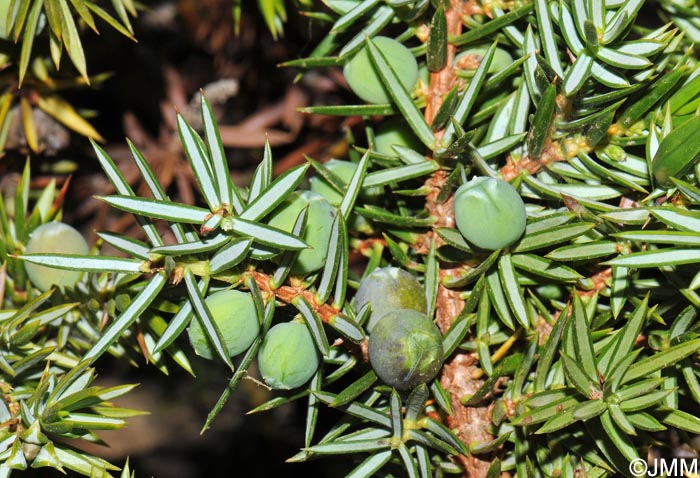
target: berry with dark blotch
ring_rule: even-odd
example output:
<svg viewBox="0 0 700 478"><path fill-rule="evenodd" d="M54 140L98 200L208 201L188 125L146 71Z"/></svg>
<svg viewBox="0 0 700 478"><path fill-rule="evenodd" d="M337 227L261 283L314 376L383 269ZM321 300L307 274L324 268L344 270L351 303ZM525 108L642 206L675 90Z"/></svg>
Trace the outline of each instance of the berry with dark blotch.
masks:
<svg viewBox="0 0 700 478"><path fill-rule="evenodd" d="M525 205L516 189L508 183L500 179L485 177L478 177L460 187L455 193L454 202L455 221L458 229L467 241L478 248L486 250L494 250L506 247L514 243L521 237L525 230L527 217Z"/></svg>
<svg viewBox="0 0 700 478"><path fill-rule="evenodd" d="M318 351L309 330L303 323L291 322L278 324L271 328L265 337L258 354L258 364L261 375L266 384L272 388L286 390L299 387L307 382L317 370L320 362Z"/></svg>
<svg viewBox="0 0 700 478"><path fill-rule="evenodd" d="M289 198L279 205L273 212L268 223L271 226L287 232L292 232L296 219L301 211L308 206L305 229L300 236L310 247L299 251L296 259L291 268L292 274L303 275L317 271L323 267L325 263L333 222L335 218L336 211L324 197L312 191L298 191L291 194Z"/></svg>
<svg viewBox="0 0 700 478"><path fill-rule="evenodd" d="M222 290L209 295L205 300L207 306L224 340L228 354L233 357L245 351L253 342L260 332L260 326L252 296L248 293L236 290ZM207 359L213 359L217 354L204 332L199 320L195 317L191 322L188 328L190 342L197 355Z"/></svg>
<svg viewBox="0 0 700 478"><path fill-rule="evenodd" d="M29 254L44 253L51 253L85 255L89 252L88 244L79 232L71 226L60 222L52 222L41 225L33 231L25 248L25 253ZM82 271L63 270L26 262L25 269L30 280L36 288L44 292L55 286L64 287L73 287L80 279Z"/></svg>
<svg viewBox="0 0 700 478"><path fill-rule="evenodd" d="M344 76L351 90L362 99L369 103L380 104L391 102L391 98L373 64L366 45L348 61L344 68ZM410 92L417 81L418 75L418 67L417 62L410 50L394 39L386 37L379 36L372 39L374 43L384 56L404 87Z"/></svg>
<svg viewBox="0 0 700 478"><path fill-rule="evenodd" d="M427 312L427 305L424 288L416 278L408 272L402 269L394 267L386 267L375 270L363 279L355 296L356 308L359 312L365 304L369 303L371 307L371 314L366 327L367 331L371 332L376 324L385 314L398 309L410 309L423 313Z"/></svg>
<svg viewBox="0 0 700 478"><path fill-rule="evenodd" d="M408 309L390 311L380 319L370 334L368 347L370 364L377 375L383 382L399 390L410 390L435 378L440 370L444 359L443 354L442 336L436 325L423 313Z"/></svg>

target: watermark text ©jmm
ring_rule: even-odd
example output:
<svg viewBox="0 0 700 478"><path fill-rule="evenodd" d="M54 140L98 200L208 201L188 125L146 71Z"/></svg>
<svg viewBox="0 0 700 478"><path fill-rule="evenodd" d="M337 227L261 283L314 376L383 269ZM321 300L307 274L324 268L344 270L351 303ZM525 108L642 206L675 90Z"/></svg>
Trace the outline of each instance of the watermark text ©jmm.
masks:
<svg viewBox="0 0 700 478"><path fill-rule="evenodd" d="M695 477L700 478L700 474L698 474L698 459L683 459L679 458L669 459L655 459L648 461L640 458L630 462L629 466L629 470L632 475L636 477L666 477L670 478L677 477Z"/></svg>

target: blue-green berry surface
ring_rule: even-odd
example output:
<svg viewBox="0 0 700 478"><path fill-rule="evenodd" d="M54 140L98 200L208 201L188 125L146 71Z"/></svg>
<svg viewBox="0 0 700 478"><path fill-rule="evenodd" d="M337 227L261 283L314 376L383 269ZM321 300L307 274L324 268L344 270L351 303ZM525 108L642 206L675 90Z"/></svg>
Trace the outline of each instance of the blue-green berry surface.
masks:
<svg viewBox="0 0 700 478"><path fill-rule="evenodd" d="M339 206L343 198L343 194L336 189L321 176L313 176L310 180L310 190L321 195L333 206ZM350 161L331 159L323 165L347 186L357 168L357 164ZM376 199L382 195L383 191L383 187L371 187L361 189L359 196L369 200Z"/></svg>
<svg viewBox="0 0 700 478"><path fill-rule="evenodd" d="M442 336L436 325L423 313L408 309L400 309L388 313L381 318L371 332L368 345L370 364L379 378L388 385L400 390L411 390L421 384L427 383L434 379L440 370L444 359L443 354Z"/></svg>
<svg viewBox="0 0 700 478"><path fill-rule="evenodd" d="M371 60L366 46L354 55L344 68L344 76L351 90L362 99L369 103L379 104L390 103L392 100ZM378 36L372 39L398 77L401 83L410 92L418 79L418 66L415 58L408 48L392 38Z"/></svg>
<svg viewBox="0 0 700 478"><path fill-rule="evenodd" d="M28 254L45 253L51 253L85 255L89 253L89 246L79 231L67 224L59 222L49 222L38 227L32 232L24 252ZM42 291L47 291L53 287L74 287L82 275L81 271L63 270L26 262L25 269L30 280L35 287Z"/></svg>
<svg viewBox="0 0 700 478"><path fill-rule="evenodd" d="M299 387L311 379L318 368L320 363L318 350L308 329L305 324L294 322L276 324L269 330L264 339L258 354L258 366L263 379L271 388L285 390Z"/></svg>
<svg viewBox="0 0 700 478"><path fill-rule="evenodd" d="M324 266L326 259L333 221L337 210L321 195L312 191L299 191L293 193L279 206L273 212L268 223L271 226L287 232L292 232L296 219L301 211L308 206L308 210L306 218L306 225L301 237L309 246L309 248L301 250L291 268L292 273L298 275L305 275L319 270Z"/></svg>
<svg viewBox="0 0 700 478"><path fill-rule="evenodd" d="M478 177L464 184L457 189L454 199L454 211L457 228L468 242L480 249L489 250L494 250L507 247L513 244L523 235L526 226L527 216L525 205L516 189L508 183L500 179L485 177Z"/></svg>
<svg viewBox="0 0 700 478"><path fill-rule="evenodd" d="M233 357L245 351L253 342L260 332L260 326L252 296L248 293L232 289L216 292L208 296L205 300L207 306L224 340L229 356ZM207 359L213 359L216 355L216 351L210 343L197 317L194 317L188 328L190 342L197 355Z"/></svg>
<svg viewBox="0 0 700 478"><path fill-rule="evenodd" d="M424 288L412 274L402 269L394 267L377 268L361 281L360 286L355 296L356 308L359 312L368 302L371 307L371 314L366 327L370 333L378 321L386 314L398 309L410 309L425 313L427 309L427 305Z"/></svg>
<svg viewBox="0 0 700 478"><path fill-rule="evenodd" d="M375 151L381 154L391 156L396 156L397 154L393 147L396 146L402 146L420 152L426 149L405 121L400 117L395 117L387 120L378 125L375 130L374 143Z"/></svg>

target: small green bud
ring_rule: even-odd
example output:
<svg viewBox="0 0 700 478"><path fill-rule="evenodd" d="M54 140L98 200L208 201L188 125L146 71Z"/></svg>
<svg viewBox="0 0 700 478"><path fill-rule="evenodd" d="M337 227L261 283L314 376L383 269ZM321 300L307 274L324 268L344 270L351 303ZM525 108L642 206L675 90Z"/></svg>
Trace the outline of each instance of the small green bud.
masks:
<svg viewBox="0 0 700 478"><path fill-rule="evenodd" d="M431 381L440 370L444 359L443 354L442 336L436 325L423 313L408 309L402 309L389 312L381 318L371 332L368 343L370 364L379 378L387 384L399 390L410 390L421 384Z"/></svg>
<svg viewBox="0 0 700 478"><path fill-rule="evenodd" d="M478 177L461 186L455 193L454 204L455 219L457 227L464 238L478 248L486 250L494 250L506 247L517 241L525 231L527 216L525 206L518 192L510 184L503 180L485 177Z"/></svg>
<svg viewBox="0 0 700 478"><path fill-rule="evenodd" d="M308 381L318 369L320 361L317 349L310 333L305 324L293 322L278 324L271 328L265 337L259 351L258 358L259 369L263 379L271 388L286 390L299 387Z"/></svg>
<svg viewBox="0 0 700 478"><path fill-rule="evenodd" d="M369 103L379 104L390 103L391 99L382 82L370 58L366 45L351 58L344 68L344 76L351 90L362 99ZM398 77L401 83L408 91L412 90L418 78L418 69L417 62L410 50L394 39L382 36L378 36L372 39Z"/></svg>
<svg viewBox="0 0 700 478"><path fill-rule="evenodd" d="M293 274L304 275L314 272L322 268L325 264L332 226L335 217L336 211L324 197L312 191L299 191L294 193L274 210L268 223L271 226L287 232L292 232L297 217L302 210L308 206L308 210L306 218L306 225L301 237L310 247L299 252L291 270Z"/></svg>
<svg viewBox="0 0 700 478"><path fill-rule="evenodd" d="M39 226L32 232L25 249L25 254L46 253L52 253L86 255L89 251L88 244L80 233L71 226L60 222L51 222ZM63 270L26 262L25 267L30 280L40 291L46 291L55 286L64 287L74 287L82 275L82 271Z"/></svg>
<svg viewBox="0 0 700 478"><path fill-rule="evenodd" d="M497 399L494 403L494 407L493 405L491 420L494 425L499 426L504 420L508 418L509 413L508 406L504 399Z"/></svg>
<svg viewBox="0 0 700 478"><path fill-rule="evenodd" d="M96 313L102 310L102 303L93 297L88 300L86 304L88 310L93 313Z"/></svg>
<svg viewBox="0 0 700 478"><path fill-rule="evenodd" d="M231 289L216 292L208 296L205 300L207 306L224 340L229 356L233 357L241 353L251 345L260 332L260 327L254 302L250 294L240 291ZM197 355L207 359L212 359L216 356L216 352L210 343L198 319L194 317L188 328L190 342Z"/></svg>
<svg viewBox="0 0 700 478"><path fill-rule="evenodd" d="M366 328L370 333L376 324L385 314L398 309L410 309L423 313L427 312L427 303L423 287L415 277L405 270L394 267L378 268L365 277L362 281L355 297L356 307L358 311L368 302L371 306L371 314Z"/></svg>
<svg viewBox="0 0 700 478"><path fill-rule="evenodd" d="M620 162L625 161L627 157L627 152L621 146L613 144L609 144L602 148L602 151L609 156L612 160Z"/></svg>
<svg viewBox="0 0 700 478"><path fill-rule="evenodd" d="M560 300L564 295L564 290L559 285L555 284L545 284L536 288L537 294L542 298L549 300Z"/></svg>
<svg viewBox="0 0 700 478"><path fill-rule="evenodd" d="M125 292L121 294L117 294L114 299L115 303L115 307L117 311L122 312L127 309L131 302L131 296Z"/></svg>
<svg viewBox="0 0 700 478"><path fill-rule="evenodd" d="M670 340L671 342L670 334L668 330L653 330L648 333L647 340L649 347L653 350L658 351L662 351L668 349L671 345Z"/></svg>

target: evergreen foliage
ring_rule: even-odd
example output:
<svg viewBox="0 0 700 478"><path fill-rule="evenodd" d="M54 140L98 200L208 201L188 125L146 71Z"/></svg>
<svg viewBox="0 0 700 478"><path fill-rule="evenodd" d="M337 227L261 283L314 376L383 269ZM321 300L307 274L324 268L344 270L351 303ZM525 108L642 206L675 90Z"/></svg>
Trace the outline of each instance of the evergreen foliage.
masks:
<svg viewBox="0 0 700 478"><path fill-rule="evenodd" d="M106 353L130 362L144 359L162 369L176 364L191 372L186 328L195 320L215 360L231 370L231 379L203 427L209 428L255 360L270 329L292 317L307 328L321 362L311 379L255 409L263 412L297 399L307 406L305 438L290 463L343 454L356 464L349 477L391 476L430 477L448 474L483 477L630 476L629 463L657 447L670 457L672 442L689 447L700 430L700 319L700 162L700 68L693 42L700 39L698 6L681 0L586 0L491 2L452 0L324 0L320 3L258 0L263 19L280 36L287 6L300 9L328 32L309 56L285 63L303 73L321 67L342 67L361 51L390 101L383 104L322 105L306 108L305 113L362 117L366 128L345 159L356 164L346 178L313 160L273 177L273 154L269 147L246 188L235 187L211 106L202 96L202 132L196 131L181 114L176 118L180 139L202 195L196 207L170 200L139 150L128 146L149 190L146 197L135 192L109 155L94 141L95 156L117 192L100 200L138 219L146 241L107 231L100 238L127 256L29 254L24 248L38 226L61 219L63 192L51 184L30 202L28 162L11 208L0 201L0 389L0 477L20 476L27 467L51 467L91 476L113 476L118 467L69 446L70 438L99 441L98 430L118 428L139 411L114 407L110 401L134 388L128 384L106 389L92 385L98 359ZM381 267L400 267L418 279L424 290L427 314L441 330L444 362L436 378L404 392L380 381L366 356L372 303L358 307L354 297L362 279ZM93 28L93 14L129 36L132 1L113 1L118 21L89 0L12 0L5 35L19 45L18 81L41 80L29 58L41 18L45 20L55 67L64 48L83 79L88 79L76 21ZM506 180L526 204L526 231L501 249L483 250L466 240L455 225L454 192L475 177ZM233 357L207 298L229 288L251 295L260 332L244 351ZM301 206L283 229L272 221L276 211L312 174L340 196L325 215ZM373 38L381 34L409 47L419 66L419 81L409 87ZM27 277L25 263L83 272L80 282L42 292ZM377 154L372 140L384 116L399 122L412 140ZM319 235L304 235L310 228L328 233L321 267L299 267L297 260ZM316 430L317 418L330 407L345 414L328 430ZM155 225L166 220L177 242L165 244ZM69 121L79 133L98 139L77 114ZM7 92L0 96L0 125L15 97ZM56 116L68 123L69 106ZM243 2L234 0L234 17Z"/></svg>

